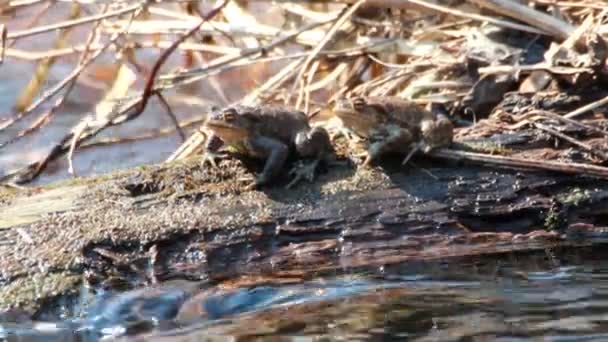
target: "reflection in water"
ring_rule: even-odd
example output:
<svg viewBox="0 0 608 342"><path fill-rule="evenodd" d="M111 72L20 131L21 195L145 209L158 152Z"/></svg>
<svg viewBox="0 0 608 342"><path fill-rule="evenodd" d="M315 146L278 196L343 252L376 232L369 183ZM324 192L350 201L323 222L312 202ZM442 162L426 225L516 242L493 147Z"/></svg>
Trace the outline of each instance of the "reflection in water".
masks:
<svg viewBox="0 0 608 342"><path fill-rule="evenodd" d="M280 286L268 285L242 289L228 289L201 284L178 282L157 287L126 292L120 294L89 296L94 302L82 315L59 323L2 323L0 335L18 337L24 340L97 340L113 336L123 340L193 341L215 336L269 337L284 336L322 336L349 340L404 339L415 341L532 341L539 337L549 341L590 340L608 340L606 320L608 316L608 268L604 261L606 253L599 247L522 255L506 255L422 266L395 265L343 275L326 276L301 284Z"/></svg>

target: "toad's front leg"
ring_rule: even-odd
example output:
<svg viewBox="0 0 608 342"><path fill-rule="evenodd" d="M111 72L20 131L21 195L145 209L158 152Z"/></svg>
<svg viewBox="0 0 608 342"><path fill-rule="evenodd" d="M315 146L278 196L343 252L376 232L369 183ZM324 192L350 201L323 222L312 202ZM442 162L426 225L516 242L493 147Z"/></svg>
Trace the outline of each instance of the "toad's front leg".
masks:
<svg viewBox="0 0 608 342"><path fill-rule="evenodd" d="M261 157L266 159L263 170L256 178L253 184L249 185L248 188L255 188L269 183L274 178L275 178L283 167L288 156L289 151L289 147L280 141L275 139L264 137L257 137L249 142L252 154L258 157Z"/></svg>
<svg viewBox="0 0 608 342"><path fill-rule="evenodd" d="M217 164L216 160L224 156L218 152L224 145L223 141L219 137L214 134L211 134L208 139L206 143L201 162L201 166L205 167L204 166L209 163L212 167L217 168Z"/></svg>

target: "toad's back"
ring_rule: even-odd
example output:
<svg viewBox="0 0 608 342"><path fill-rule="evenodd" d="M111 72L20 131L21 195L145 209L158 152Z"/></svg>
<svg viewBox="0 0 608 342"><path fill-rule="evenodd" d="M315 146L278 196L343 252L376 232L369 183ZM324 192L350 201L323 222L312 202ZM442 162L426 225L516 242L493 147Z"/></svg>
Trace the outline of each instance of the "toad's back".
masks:
<svg viewBox="0 0 608 342"><path fill-rule="evenodd" d="M394 120L410 128L420 128L421 122L434 119L434 114L412 102L401 98L392 96L382 97L376 97L372 96L370 97L366 97L366 103L370 106L382 111L392 120Z"/></svg>
<svg viewBox="0 0 608 342"><path fill-rule="evenodd" d="M275 105L262 105L258 106L238 106L237 111L241 113L249 113L249 116L255 119L255 130L258 135L275 138L289 145L293 143L298 132L306 131L310 129L307 119L306 114L302 112L284 107Z"/></svg>

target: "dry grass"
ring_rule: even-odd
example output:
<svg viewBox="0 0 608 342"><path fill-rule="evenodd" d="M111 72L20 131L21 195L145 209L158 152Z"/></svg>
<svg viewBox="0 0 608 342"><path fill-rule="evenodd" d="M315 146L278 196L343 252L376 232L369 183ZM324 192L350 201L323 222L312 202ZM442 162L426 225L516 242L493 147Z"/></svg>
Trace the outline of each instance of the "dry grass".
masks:
<svg viewBox="0 0 608 342"><path fill-rule="evenodd" d="M164 92L205 80L210 82L221 104L225 105L227 97L215 77L247 66L281 62L284 68L269 76L254 80L257 84L238 103L278 102L310 112L326 108L339 96L364 95L396 95L450 114L460 126L457 136L459 140L527 129L546 134L590 156L581 164L550 153L539 159L538 152L522 151L511 156L477 155L471 152L443 150L434 154L437 158L466 159L515 166L533 167L608 177L608 170L604 166L607 146L603 110L608 101L601 89L606 81L608 48L603 37L608 33L607 6L603 1L535 1L533 7L510 0L483 0L453 1L449 5L428 0L342 1L258 3L251 1L190 2L186 1L138 2L70 1L70 11L60 23L40 24L55 6L67 6L65 1L35 0L0 1L0 15L9 17L25 11L34 14L23 28L12 30L10 25L0 25L0 68L8 68L13 60L26 60L37 65L36 72L17 100L12 115L0 123L2 136L23 119L34 117L30 126L0 141L0 150L14 142L39 132L61 109L81 75L104 59L111 59L118 67L102 100L42 158L22 169L2 175L4 182L26 183L39 175L51 160L73 152L80 147L144 139L156 134L84 143L107 128L142 117L150 98L157 96L175 128L159 128L157 135L171 134L198 122L180 122L163 96ZM559 106L544 108L548 115L533 115L539 108L532 105L512 111L505 99L515 97L522 103L534 97L555 98L560 94L589 95L594 92L597 96L581 96L576 109L563 111ZM20 40L32 39L56 31L54 48L44 51L28 51L17 47ZM45 88L49 67L58 62L72 64L72 70L59 82ZM269 25L260 20L260 6L280 11L279 25ZM153 64L138 61L137 52L144 49L158 49L158 57ZM167 60L178 50L189 60L179 68ZM69 38L75 29L88 32L86 41ZM574 123L585 132L570 136L567 128ZM135 87L136 79L145 79L144 87ZM330 119L323 110L317 120ZM524 165L521 160L536 158Z"/></svg>

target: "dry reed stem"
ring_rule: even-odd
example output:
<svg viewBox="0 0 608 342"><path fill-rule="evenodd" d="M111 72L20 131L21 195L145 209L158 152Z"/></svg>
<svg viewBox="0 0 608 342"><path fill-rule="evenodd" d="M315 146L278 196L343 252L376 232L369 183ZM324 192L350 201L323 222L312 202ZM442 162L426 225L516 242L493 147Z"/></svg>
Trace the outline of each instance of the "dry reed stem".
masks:
<svg viewBox="0 0 608 342"><path fill-rule="evenodd" d="M76 85L77 77L69 82L64 93L52 106L47 112L42 114L34 121L32 125L21 131L12 139L0 145L2 147L8 144L13 143L22 138L38 130L51 121L53 115L65 102ZM101 22L97 22L91 31L88 37L83 50L76 65L82 65L87 59L90 50L90 46L100 34L99 30L99 26ZM107 4L102 10L102 12L106 12L108 8Z"/></svg>
<svg viewBox="0 0 608 342"><path fill-rule="evenodd" d="M100 49L80 63L67 77L43 93L38 100L31 104L16 115L2 123L0 123L0 131L1 131L13 125L21 120L31 112L33 111L76 79L86 67L93 63L93 61L103 53L107 48L113 44L120 38L126 34L126 32L122 32L115 35ZM140 8L132 9L127 13L137 13L142 10L141 5Z"/></svg>
<svg viewBox="0 0 608 342"><path fill-rule="evenodd" d="M323 38L313 49L309 55L304 62L296 78L292 87L292 90L289 94L285 102L288 103L290 99L292 93L294 93L296 85L300 82L300 80L304 74L307 70L311 62L316 58L318 54L329 42L335 35L338 31L354 13L366 0L359 0L353 5L345 10L336 21L328 31ZM296 108L299 108L302 99L301 95L296 102Z"/></svg>
<svg viewBox="0 0 608 342"><path fill-rule="evenodd" d="M173 87L177 85L185 85L199 80L207 76L218 69L230 64L258 55L265 54L277 47L285 44L295 38L300 34L305 32L313 28L327 24L327 22L321 22L307 25L300 29L288 35L279 38L269 44L252 49L243 49L240 53L232 55L226 55L215 59L202 68L196 68L181 72L176 75L161 76L161 80L171 81L169 87Z"/></svg>
<svg viewBox="0 0 608 342"><path fill-rule="evenodd" d="M14 108L17 112L23 112L31 103L36 94L39 92L44 83L47 79L50 69L56 62L58 58L50 57L39 62L35 72L30 81L23 90L22 90L15 103ZM70 27L58 30L58 36L54 44L54 48L61 48L67 44L67 39L72 31ZM70 19L79 17L81 10L80 5L72 3L69 16Z"/></svg>
<svg viewBox="0 0 608 342"><path fill-rule="evenodd" d="M53 8L53 3L51 2L47 2L48 3L44 4L44 7L39 10L29 21L25 26L27 29L31 29L37 25L40 20ZM19 39L15 39L11 41L10 46L11 47L15 45Z"/></svg>

